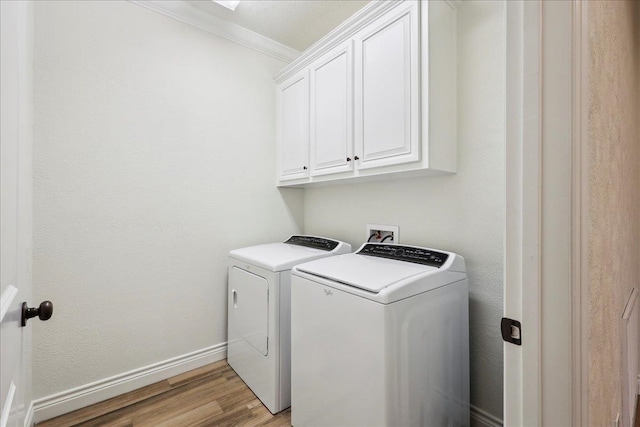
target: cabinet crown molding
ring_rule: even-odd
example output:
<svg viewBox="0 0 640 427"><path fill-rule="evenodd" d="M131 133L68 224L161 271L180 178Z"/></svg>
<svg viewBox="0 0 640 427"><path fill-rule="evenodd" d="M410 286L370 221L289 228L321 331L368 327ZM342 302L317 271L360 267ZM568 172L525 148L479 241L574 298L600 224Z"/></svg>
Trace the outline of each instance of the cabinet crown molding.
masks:
<svg viewBox="0 0 640 427"><path fill-rule="evenodd" d="M390 9L398 5L398 0L388 0L376 1L372 1L306 50L293 62L277 74L274 78L276 83L280 83L290 77L298 71L349 38L372 21L383 14ZM418 1L416 0L407 0L410 1Z"/></svg>

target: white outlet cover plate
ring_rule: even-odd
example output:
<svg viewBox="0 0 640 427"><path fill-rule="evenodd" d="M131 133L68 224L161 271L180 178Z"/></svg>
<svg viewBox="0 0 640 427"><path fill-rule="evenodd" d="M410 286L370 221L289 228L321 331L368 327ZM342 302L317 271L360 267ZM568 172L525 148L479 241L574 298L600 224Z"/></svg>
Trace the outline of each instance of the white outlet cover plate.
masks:
<svg viewBox="0 0 640 427"><path fill-rule="evenodd" d="M372 224L366 223L366 231L365 242L367 242L373 231L384 231L393 232L393 237L394 239L393 244L398 244L400 241L399 230L399 226L390 225Z"/></svg>

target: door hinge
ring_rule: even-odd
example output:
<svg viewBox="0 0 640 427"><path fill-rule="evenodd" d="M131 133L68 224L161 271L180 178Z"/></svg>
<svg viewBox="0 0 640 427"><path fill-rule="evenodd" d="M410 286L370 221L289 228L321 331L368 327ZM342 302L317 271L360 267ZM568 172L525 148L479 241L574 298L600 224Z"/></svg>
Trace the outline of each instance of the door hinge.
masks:
<svg viewBox="0 0 640 427"><path fill-rule="evenodd" d="M521 323L516 320L508 318L502 318L501 327L502 337L504 341L512 343L516 345L522 345L522 338Z"/></svg>

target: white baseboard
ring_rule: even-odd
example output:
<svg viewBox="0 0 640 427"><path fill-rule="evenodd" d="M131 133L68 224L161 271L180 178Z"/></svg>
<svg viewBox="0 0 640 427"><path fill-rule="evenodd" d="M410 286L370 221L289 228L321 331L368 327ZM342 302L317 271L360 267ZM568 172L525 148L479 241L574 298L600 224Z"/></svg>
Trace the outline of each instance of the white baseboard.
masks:
<svg viewBox="0 0 640 427"><path fill-rule="evenodd" d="M503 420L473 405L472 404L470 409L471 425L473 427L503 427Z"/></svg>
<svg viewBox="0 0 640 427"><path fill-rule="evenodd" d="M91 383L36 400L32 404L32 414L30 424L24 424L29 427L35 422L40 422L117 396L174 376L226 358L227 350L227 342L193 352L144 367Z"/></svg>

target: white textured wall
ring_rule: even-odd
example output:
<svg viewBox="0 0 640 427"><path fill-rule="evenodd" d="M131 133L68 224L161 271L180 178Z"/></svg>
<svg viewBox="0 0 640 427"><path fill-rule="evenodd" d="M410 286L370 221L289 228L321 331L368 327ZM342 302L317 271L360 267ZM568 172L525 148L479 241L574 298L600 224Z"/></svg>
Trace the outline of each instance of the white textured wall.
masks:
<svg viewBox="0 0 640 427"><path fill-rule="evenodd" d="M275 189L275 104L273 76L284 64L264 55L124 1L63 2L35 2L34 300L52 299L55 306L54 317L46 323L34 322L34 395L39 398L226 341L226 262L229 249L281 239L302 229L302 191Z"/></svg>
<svg viewBox="0 0 640 427"><path fill-rule="evenodd" d="M399 225L402 243L424 245L454 251L465 257L470 282L471 404L502 419L502 380L503 374L502 343L499 327L502 311L503 277L505 98L505 30L504 4L500 2L464 2L459 10L458 31L458 171L456 175L407 179L373 183L330 186L305 190L304 220L306 233L340 236L357 248L365 239L365 223Z"/></svg>

